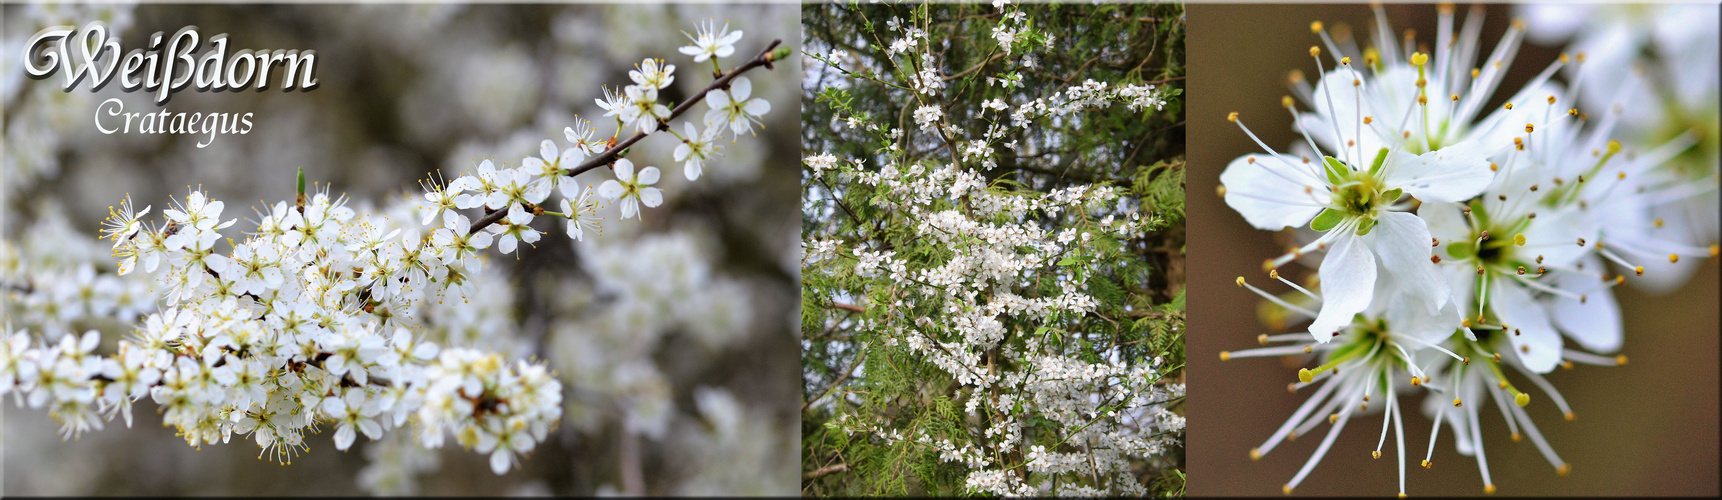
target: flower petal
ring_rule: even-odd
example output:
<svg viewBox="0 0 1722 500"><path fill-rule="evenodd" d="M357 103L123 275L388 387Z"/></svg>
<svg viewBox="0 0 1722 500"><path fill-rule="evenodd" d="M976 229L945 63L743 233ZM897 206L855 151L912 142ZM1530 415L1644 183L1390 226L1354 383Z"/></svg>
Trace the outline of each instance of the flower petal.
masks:
<svg viewBox="0 0 1722 500"><path fill-rule="evenodd" d="M1620 309L1610 287L1602 286L1603 282L1598 276L1580 272L1559 272L1553 276L1557 288L1568 290L1595 290L1583 295L1584 300L1565 297L1555 297L1550 312L1555 325L1570 338L1586 349L1601 353L1613 352L1621 348L1623 336ZM1593 255L1584 260L1583 269L1605 269L1601 259Z"/></svg>
<svg viewBox="0 0 1722 500"><path fill-rule="evenodd" d="M1505 324L1510 331L1496 334L1506 336L1510 342L1513 350L1525 367L1538 373L1548 373L1560 362L1561 338L1555 331L1543 306L1534 300L1529 292L1511 277L1497 275L1490 281L1488 293L1489 307L1500 324Z"/></svg>
<svg viewBox="0 0 1722 500"><path fill-rule="evenodd" d="M1325 185L1316 181L1309 172L1298 172L1295 166L1273 156L1258 154L1242 156L1232 161L1219 178L1225 189L1224 201L1257 229L1274 230L1305 225L1324 208L1304 193L1304 188L1326 192Z"/></svg>
<svg viewBox="0 0 1722 500"><path fill-rule="evenodd" d="M654 184L660 180L660 171L656 167L648 166L640 171L638 177L636 178L636 182L643 185L650 185Z"/></svg>
<svg viewBox="0 0 1722 500"><path fill-rule="evenodd" d="M1351 323L1354 315L1366 309L1373 297L1376 276L1375 259L1362 239L1352 234L1342 233L1335 238L1335 242L1323 260L1319 270L1323 303L1318 315L1309 327L1310 332L1318 342L1328 342L1333 336L1335 331ZM1354 226L1350 224L1342 224L1335 231L1352 231Z"/></svg>
<svg viewBox="0 0 1722 500"><path fill-rule="evenodd" d="M1445 279L1439 275L1431 258L1431 237L1425 221L1412 214L1401 212L1383 212L1378 215L1376 228L1364 237L1364 241L1379 256L1382 267L1393 279L1397 288L1411 294L1422 302L1428 314L1435 314L1448 301L1451 295Z"/></svg>
<svg viewBox="0 0 1722 500"><path fill-rule="evenodd" d="M656 207L662 204L663 200L662 191L657 188L647 187L640 190L640 200L646 207Z"/></svg>
<svg viewBox="0 0 1722 500"><path fill-rule="evenodd" d="M1491 169L1486 149L1480 142L1467 141L1424 154L1415 156L1401 151L1391 153L1384 168L1384 182L1388 188L1404 188L1406 193L1425 201L1461 202L1476 196L1489 186L1494 173Z"/></svg>

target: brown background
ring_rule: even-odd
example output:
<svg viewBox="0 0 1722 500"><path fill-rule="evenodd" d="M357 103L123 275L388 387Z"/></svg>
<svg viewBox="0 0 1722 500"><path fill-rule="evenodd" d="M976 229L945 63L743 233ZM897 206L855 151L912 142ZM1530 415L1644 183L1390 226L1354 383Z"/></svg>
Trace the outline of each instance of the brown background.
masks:
<svg viewBox="0 0 1722 500"><path fill-rule="evenodd" d="M1188 492L1192 495L1277 495L1318 446L1327 425L1294 442L1284 443L1256 463L1247 458L1313 391L1288 394L1286 384L1295 380L1295 361L1261 358L1219 362L1217 352L1257 347L1256 335L1270 332L1255 319L1257 297L1231 283L1239 275L1256 277L1261 261L1282 251L1271 233L1252 229L1215 194L1218 174L1233 157L1261 151L1224 116L1236 110L1267 144L1282 150L1298 139L1279 100L1287 92L1285 74L1295 68L1316 75L1306 49L1320 40L1308 30L1310 21L1321 20L1330 28L1346 22L1365 38L1373 19L1367 5L1241 6L1193 5L1188 7L1190 60L1187 102L1189 109L1189 311ZM1617 290L1627 328L1624 350L1631 364L1615 368L1581 366L1547 375L1573 407L1578 419L1568 423L1540 391L1531 390L1539 402L1526 408L1558 454L1574 468L1569 476L1559 477L1528 439L1513 444L1497 409L1480 412L1491 475L1500 495L1718 495L1718 264L1712 258L1683 289L1665 296L1649 296L1627 287ZM1396 459L1391 435L1379 461L1369 458L1380 432L1381 413L1354 420L1296 492L1301 495L1393 495L1397 489ZM1482 494L1483 485L1474 459L1456 453L1450 427L1443 429L1429 471L1416 466L1427 447L1431 420L1420 412L1422 393L1406 401L1419 404L1406 413L1407 493L1418 496ZM1557 56L1557 51L1526 44L1494 100L1497 104ZM1435 7L1390 4L1386 9L1394 30L1417 29L1419 42L1434 43ZM1508 6L1489 7L1479 51L1492 50L1512 16ZM1288 276L1298 280L1313 272L1294 265Z"/></svg>

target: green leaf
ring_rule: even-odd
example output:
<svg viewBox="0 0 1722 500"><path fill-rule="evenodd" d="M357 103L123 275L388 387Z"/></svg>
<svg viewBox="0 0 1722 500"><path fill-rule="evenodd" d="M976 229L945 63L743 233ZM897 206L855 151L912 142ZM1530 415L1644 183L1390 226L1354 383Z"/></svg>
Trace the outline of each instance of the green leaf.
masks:
<svg viewBox="0 0 1722 500"><path fill-rule="evenodd" d="M1329 208L1325 209L1312 220L1310 229L1320 232L1324 232L1334 227L1344 220L1347 215L1341 211Z"/></svg>

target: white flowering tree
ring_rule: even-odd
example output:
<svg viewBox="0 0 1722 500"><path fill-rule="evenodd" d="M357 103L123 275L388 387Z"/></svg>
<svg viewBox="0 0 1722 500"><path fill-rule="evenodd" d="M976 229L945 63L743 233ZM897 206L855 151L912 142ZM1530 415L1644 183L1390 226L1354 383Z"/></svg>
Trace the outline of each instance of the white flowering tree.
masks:
<svg viewBox="0 0 1722 500"><path fill-rule="evenodd" d="M1182 486L1182 111L1182 7L1177 5L1021 6L999 2L989 5L826 5L804 11L803 205L802 336L803 360L802 465L804 494L1181 494Z"/></svg>
<svg viewBox="0 0 1722 500"><path fill-rule="evenodd" d="M1583 48L1562 54L1520 86L1504 85L1527 31L1525 20L1514 20L1493 48L1480 43L1484 9L1479 6L1462 15L1447 4L1436 8L1439 28L1428 41L1392 31L1383 8L1376 5L1369 37L1353 39L1317 22L1310 25L1314 79L1293 73L1291 91L1280 103L1291 116L1300 140L1279 149L1258 138L1236 111L1223 117L1262 150L1234 158L1219 175L1218 195L1253 228L1287 232L1296 240L1289 250L1232 282L1266 299L1264 316L1275 333L1256 336L1261 347L1217 353L1221 361L1245 357L1289 357L1301 367L1289 390L1310 395L1281 426L1248 453L1257 460L1297 438L1327 427L1314 452L1280 489L1289 494L1309 477L1350 421L1377 413L1382 425L1372 457L1396 459L1399 494L1406 494L1406 463L1430 468L1438 440L1451 439L1459 454L1474 458L1484 493L1496 492L1483 440L1490 428L1505 428L1515 443L1526 437L1557 475L1573 470L1531 418L1537 413L1570 421L1585 409L1569 405L1546 375L1560 367L1625 365L1623 311L1613 290L1624 283L1645 281L1661 291L1691 271L1669 265L1717 256L1716 239L1699 228L1714 218L1677 219L1668 208L1695 204L1716 211L1714 167L1670 165L1703 142L1704 127L1677 115L1670 122L1700 126L1661 136L1622 134L1636 78L1620 70L1627 62L1594 60ZM1426 449L1406 441L1407 405L1432 419ZM1315 268L1310 280L1291 280L1296 264ZM1611 91L1602 104L1587 103L1598 88Z"/></svg>
<svg viewBox="0 0 1722 500"><path fill-rule="evenodd" d="M344 452L361 442L370 464L357 474L358 486L384 495L415 492L418 475L439 466L436 450L448 440L478 453L497 476L528 467L528 455L547 445L571 450L575 432L605 442L586 449L621 455L579 470L606 470L612 478L570 485L566 468L515 491L742 493L787 492L782 475L758 474L788 442L716 382L681 388L653 359L661 338L694 340L680 362L689 370L707 370L747 331L755 285L719 274L698 233L665 227L666 221L700 211L723 221L724 206L676 192L749 185L751 177L728 170L762 161L752 138L772 109L753 84L793 52L776 41L743 38L743 28L703 16L680 32L661 19L647 25L676 52L638 60L623 82L595 81L571 107L597 102L597 125L559 111L559 134L548 139L526 127L497 149L512 160L476 159L460 175L433 173L405 196L355 201L299 171L296 182L274 185L254 218L240 223L227 203L199 186L176 198L145 201L125 197L109 213L98 244L49 212L0 246L7 314L0 358L0 395L59 422L61 439L79 440L118 417L129 427L140 400L192 448L252 440L269 460L286 464L327 442ZM448 21L453 6L382 29L416 30ZM553 258L578 272L532 280L532 262ZM651 460L647 441L689 452L684 460ZM747 465L708 466L733 453L761 457ZM58 13L43 9L26 12L31 22L46 22ZM468 110L479 116L501 104L490 101ZM653 165L673 161L671 182ZM13 129L35 125L27 115L7 124ZM580 24L579 15L560 15L557 24ZM751 477L724 477L750 465ZM479 16L507 16L509 11L485 9ZM693 403L678 413L677 394ZM530 83L539 72L516 73Z"/></svg>

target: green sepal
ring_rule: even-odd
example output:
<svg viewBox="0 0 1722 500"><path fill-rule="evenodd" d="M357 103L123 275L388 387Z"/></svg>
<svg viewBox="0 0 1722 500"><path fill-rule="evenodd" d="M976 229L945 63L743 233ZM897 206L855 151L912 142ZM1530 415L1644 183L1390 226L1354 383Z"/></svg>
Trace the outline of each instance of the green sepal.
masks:
<svg viewBox="0 0 1722 500"><path fill-rule="evenodd" d="M1350 169L1339 160L1330 156L1324 156L1323 161L1326 171L1327 176L1331 184L1337 185L1342 183L1349 179Z"/></svg>
<svg viewBox="0 0 1722 500"><path fill-rule="evenodd" d="M1346 214L1338 210L1330 209L1325 209L1312 220L1310 229L1320 232L1324 232L1334 227L1344 220Z"/></svg>
<svg viewBox="0 0 1722 500"><path fill-rule="evenodd" d="M1363 236L1368 234L1377 224L1377 220L1370 218L1364 218L1355 232L1357 236Z"/></svg>
<svg viewBox="0 0 1722 500"><path fill-rule="evenodd" d="M1454 258L1461 260L1468 259L1474 255L1474 245L1468 242L1455 242L1446 246L1447 253Z"/></svg>
<svg viewBox="0 0 1722 500"><path fill-rule="evenodd" d="M1378 152L1373 161L1369 172L1372 175L1378 174L1384 164L1390 149L1383 147Z"/></svg>

